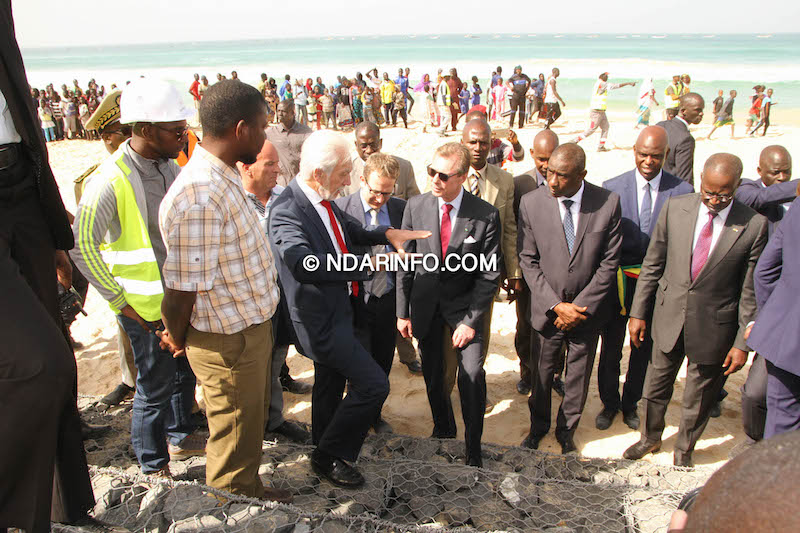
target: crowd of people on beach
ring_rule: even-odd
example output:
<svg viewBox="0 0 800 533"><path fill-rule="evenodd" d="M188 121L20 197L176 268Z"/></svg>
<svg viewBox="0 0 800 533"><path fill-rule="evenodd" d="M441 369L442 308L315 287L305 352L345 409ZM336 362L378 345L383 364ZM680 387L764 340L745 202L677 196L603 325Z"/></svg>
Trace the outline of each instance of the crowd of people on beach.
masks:
<svg viewBox="0 0 800 533"><path fill-rule="evenodd" d="M468 466L482 467L483 420L488 404L484 365L490 343L492 306L501 293L517 303L516 351L521 364L517 392L528 397L531 427L521 446L536 450L551 429L552 392L561 397L554 432L563 454L573 454L599 344L598 381L603 408L593 420L599 430L611 428L617 416L642 436L623 456L634 461L661 449L666 413L680 367L688 360L673 464L692 468L694 447L724 397L726 377L746 366L749 351L757 352L743 391L744 450L763 440L800 429L800 369L796 330L774 325L799 321L795 247L800 231L799 188L786 147L770 145L759 155L757 180L742 179L743 161L732 153L709 156L695 182L693 125L700 123L706 105L702 96L689 90L690 76L676 76L665 91L667 120L648 125L655 89L647 83L630 170L597 186L587 182L586 153L578 144L600 129L599 151L605 151L607 92L635 83L610 84L604 71L593 88L588 130L564 143L551 128L565 103L557 91L559 68L532 81L518 65L506 81L497 67L485 95L475 76L465 85L454 68L410 87L408 67L392 78L376 69L326 86L320 78L276 81L263 73L257 87L220 75L214 85L198 74L189 89L195 110L169 82L144 77L106 95L92 80L87 89L30 91L20 63L12 81L0 81L9 112L0 105L0 198L11 201L1 266L4 292L16 300L16 331L7 331L13 385L1 385L6 423L47 441L34 448L28 438L2 440L0 454L5 481L37 503L0 502L0 527L17 526L36 533L49 528L52 477L68 523L86 521L93 502L75 404L75 365L53 292L56 279L67 290L79 276L94 287L118 317L123 384L101 402L112 406L132 396L131 444L143 473L171 479L170 460L206 454L206 484L234 494L290 503L289 491L263 485L259 473L264 435L277 434L314 445L310 468L337 486L355 489L366 482L356 462L367 433L393 431L381 415L395 350L411 373L423 375L436 439L458 438L451 397L458 386ZM79 179L77 212L66 212L48 165L45 141L57 132L55 106L62 111L65 137L81 136L77 120L106 146L110 155ZM405 124L418 96L424 94L426 122L443 137L449 128L460 136L431 150L425 190L420 192L411 162L382 151L381 126ZM290 345L314 362L311 431L282 416L285 359ZM525 151L516 137L494 140L490 121L505 119L521 128L533 120L542 127L529 147L532 169L516 177L502 169L504 160L524 161ZM769 126L770 90L760 97L750 133ZM193 398L196 384L202 388L208 434L197 427ZM728 125L735 91L716 111L715 127ZM621 394L620 365L626 332L632 345ZM199 117L202 135L190 130L188 121ZM468 257L480 259L482 268L469 268ZM350 269L335 260L352 256Z"/></svg>

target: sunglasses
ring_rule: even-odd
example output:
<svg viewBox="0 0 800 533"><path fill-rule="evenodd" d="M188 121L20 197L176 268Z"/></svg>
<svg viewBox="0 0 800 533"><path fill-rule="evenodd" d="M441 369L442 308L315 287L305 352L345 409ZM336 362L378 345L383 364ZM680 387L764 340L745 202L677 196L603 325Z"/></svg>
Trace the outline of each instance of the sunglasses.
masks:
<svg viewBox="0 0 800 533"><path fill-rule="evenodd" d="M157 124L152 124L157 128L165 132L175 135L178 140L183 139L187 135L189 130L188 126L184 126L175 128L166 128Z"/></svg>
<svg viewBox="0 0 800 533"><path fill-rule="evenodd" d="M427 171L430 177L434 179L438 177L442 182L446 182L450 178L459 174L459 171L454 172L451 174L447 174L443 172L438 171L432 168L429 164L427 167Z"/></svg>

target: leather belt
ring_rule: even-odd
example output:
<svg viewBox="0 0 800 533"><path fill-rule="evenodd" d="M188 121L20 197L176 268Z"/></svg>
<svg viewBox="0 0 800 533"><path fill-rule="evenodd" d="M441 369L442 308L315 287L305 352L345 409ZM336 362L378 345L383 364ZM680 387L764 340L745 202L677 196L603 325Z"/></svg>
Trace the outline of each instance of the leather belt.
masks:
<svg viewBox="0 0 800 533"><path fill-rule="evenodd" d="M0 145L0 171L6 170L14 166L19 160L22 154L21 143L14 143L10 144Z"/></svg>

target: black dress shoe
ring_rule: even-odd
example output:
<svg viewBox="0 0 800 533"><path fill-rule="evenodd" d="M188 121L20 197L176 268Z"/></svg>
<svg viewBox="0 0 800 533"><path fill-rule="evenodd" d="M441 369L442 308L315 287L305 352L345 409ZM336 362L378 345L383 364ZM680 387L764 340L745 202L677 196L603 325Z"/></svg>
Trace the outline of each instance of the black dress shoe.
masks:
<svg viewBox="0 0 800 533"><path fill-rule="evenodd" d="M721 401L717 401L712 407L708 415L712 418L717 418L721 416Z"/></svg>
<svg viewBox="0 0 800 533"><path fill-rule="evenodd" d="M563 381L560 377L556 377L553 381L552 386L552 390L554 390L557 394L563 398L565 395L565 385Z"/></svg>
<svg viewBox="0 0 800 533"><path fill-rule="evenodd" d="M376 434L385 434L394 433L392 426L382 418L380 418L371 426Z"/></svg>
<svg viewBox="0 0 800 533"><path fill-rule="evenodd" d="M312 452L311 461L312 469L319 475L324 477L337 486L346 487L358 487L364 485L365 479L357 469L341 459L333 457L317 449Z"/></svg>
<svg viewBox="0 0 800 533"><path fill-rule="evenodd" d="M540 441L544 438L544 435L537 436L531 433L521 442L520 446L535 450L538 449Z"/></svg>
<svg viewBox="0 0 800 533"><path fill-rule="evenodd" d="M640 459L650 453L654 453L659 451L661 447L661 441L651 441L643 439L631 446L622 454L625 459L636 460Z"/></svg>
<svg viewBox="0 0 800 533"><path fill-rule="evenodd" d="M577 448L571 435L564 435L566 436L557 437L557 440L561 446L561 451L562 455L578 452Z"/></svg>
<svg viewBox="0 0 800 533"><path fill-rule="evenodd" d="M613 421L616 416L618 411L616 409L604 408L596 417L595 425L598 430L606 430L612 425Z"/></svg>
<svg viewBox="0 0 800 533"><path fill-rule="evenodd" d="M299 395L304 394L310 393L312 389L312 385L298 381L293 379L290 375L286 374L287 375L281 375L280 379L282 390L288 392Z"/></svg>
<svg viewBox="0 0 800 533"><path fill-rule="evenodd" d="M128 386L124 383L120 383L115 389L100 400L99 404L108 407L112 407L118 405L124 401L133 397L135 392L134 388Z"/></svg>
<svg viewBox="0 0 800 533"><path fill-rule="evenodd" d="M111 425L100 425L90 424L81 419L81 432L83 440L96 440L106 435L111 429Z"/></svg>
<svg viewBox="0 0 800 533"><path fill-rule="evenodd" d="M430 438L443 439L453 439L457 436L456 435L455 433L448 433L440 432L435 429L432 433Z"/></svg>
<svg viewBox="0 0 800 533"><path fill-rule="evenodd" d="M466 466L471 466L481 468L483 467L482 458L479 454L477 457L468 457L465 462Z"/></svg>
<svg viewBox="0 0 800 533"><path fill-rule="evenodd" d="M281 435L287 438L291 441L300 444L307 444L310 440L310 434L305 429L295 422L288 420L284 420L284 422L273 430L270 432Z"/></svg>
<svg viewBox="0 0 800 533"><path fill-rule="evenodd" d="M519 394L524 395L529 395L531 391L531 385L522 380L519 380L516 386L516 388Z"/></svg>
<svg viewBox="0 0 800 533"><path fill-rule="evenodd" d="M422 367L419 361L415 359L415 360L409 363L404 363L407 367L409 371L413 374L418 375L422 375L423 371L422 372Z"/></svg>
<svg viewBox="0 0 800 533"><path fill-rule="evenodd" d="M640 425L640 419L638 414L635 409L627 412L623 411L623 420L626 425L631 429L635 431L639 429Z"/></svg>
<svg viewBox="0 0 800 533"><path fill-rule="evenodd" d="M676 450L674 452L674 465L681 467L694 467L692 456L692 452L680 452Z"/></svg>

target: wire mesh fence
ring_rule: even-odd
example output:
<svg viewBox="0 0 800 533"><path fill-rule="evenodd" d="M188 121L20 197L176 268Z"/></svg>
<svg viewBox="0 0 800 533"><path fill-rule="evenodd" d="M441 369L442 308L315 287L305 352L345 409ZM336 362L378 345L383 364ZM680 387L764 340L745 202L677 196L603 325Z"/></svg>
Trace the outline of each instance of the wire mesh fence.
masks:
<svg viewBox="0 0 800 533"><path fill-rule="evenodd" d="M265 441L259 474L264 484L290 491L294 500L289 506L226 494L205 486L205 460L200 456L170 464L175 480L141 476L130 446L127 430L129 416L124 407L103 414L86 408L90 421L110 423L116 428L108 437L87 443L87 455L91 465L96 498L95 517L136 532L160 533L184 531L245 532L277 531L287 533L356 531L361 532L441 531L574 532L665 532L671 514L685 492L704 483L711 472L638 462L565 456L513 447L484 445L484 468L464 466L464 443L456 440L421 439L396 435L370 435L357 464L368 482L359 489L342 489L317 476L310 467L311 446Z"/></svg>

